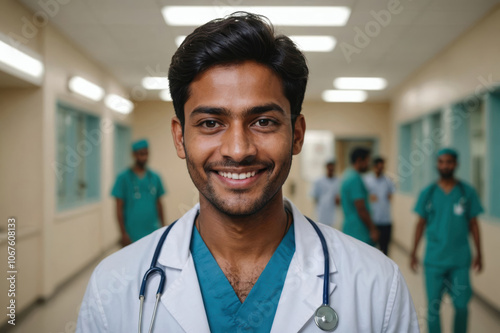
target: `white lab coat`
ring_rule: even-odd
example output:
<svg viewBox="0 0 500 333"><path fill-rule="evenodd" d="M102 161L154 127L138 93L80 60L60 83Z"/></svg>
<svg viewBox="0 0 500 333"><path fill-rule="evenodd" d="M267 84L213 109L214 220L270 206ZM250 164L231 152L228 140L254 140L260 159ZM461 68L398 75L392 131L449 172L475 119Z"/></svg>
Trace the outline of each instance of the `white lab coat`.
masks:
<svg viewBox="0 0 500 333"><path fill-rule="evenodd" d="M405 282L396 264L376 249L345 235L330 227L319 225L327 241L330 258L330 304L339 314L339 324L335 332L379 332L410 333L419 331L418 322L413 303ZM163 228L104 259L96 268L91 278L81 307L76 332L81 333L116 332L136 332L138 328L139 303L138 294L143 275L149 267L155 249ZM194 264L190 251L190 243L194 220L199 208L198 204L182 217L172 229L165 242L157 263L166 273L166 286L159 305L154 328L156 332L184 332L197 333L210 332ZM278 333L301 332L323 332L315 325L313 317L315 311L322 302L324 259L321 243L314 229L294 205L286 201L293 213L295 229L296 251L291 261L275 316L271 332ZM150 279L147 288L142 331L146 333L149 326L159 279L157 275ZM259 316L267 316L264 305L251 319L253 323L258 324ZM255 332L259 332L257 325Z"/></svg>

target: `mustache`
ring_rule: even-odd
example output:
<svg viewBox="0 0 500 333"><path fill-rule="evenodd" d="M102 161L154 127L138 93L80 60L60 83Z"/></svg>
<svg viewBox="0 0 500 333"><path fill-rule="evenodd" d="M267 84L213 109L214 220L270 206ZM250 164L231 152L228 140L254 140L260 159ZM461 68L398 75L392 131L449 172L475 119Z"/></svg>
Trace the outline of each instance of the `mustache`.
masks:
<svg viewBox="0 0 500 333"><path fill-rule="evenodd" d="M250 167L254 167L257 169L271 169L274 167L274 163L265 161L255 160L243 160L239 162L232 160L226 160L208 163L204 166L204 170L207 172L217 168L227 168Z"/></svg>

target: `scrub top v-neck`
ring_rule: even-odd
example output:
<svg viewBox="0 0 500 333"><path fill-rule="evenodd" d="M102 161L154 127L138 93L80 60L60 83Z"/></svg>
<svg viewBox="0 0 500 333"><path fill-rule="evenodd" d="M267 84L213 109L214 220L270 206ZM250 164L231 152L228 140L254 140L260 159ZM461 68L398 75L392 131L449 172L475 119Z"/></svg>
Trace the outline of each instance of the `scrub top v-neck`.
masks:
<svg viewBox="0 0 500 333"><path fill-rule="evenodd" d="M193 230L190 249L193 257L207 317L211 332L270 332L289 266L295 251L294 225L292 224L255 284L242 304L231 285L203 240L195 226Z"/></svg>

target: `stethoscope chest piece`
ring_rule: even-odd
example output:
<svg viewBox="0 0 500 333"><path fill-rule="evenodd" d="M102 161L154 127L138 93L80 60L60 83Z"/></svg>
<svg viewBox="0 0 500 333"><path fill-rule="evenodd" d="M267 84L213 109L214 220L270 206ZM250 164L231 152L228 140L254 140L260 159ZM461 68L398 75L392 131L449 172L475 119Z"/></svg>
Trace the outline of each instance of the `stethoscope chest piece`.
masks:
<svg viewBox="0 0 500 333"><path fill-rule="evenodd" d="M314 317L315 323L320 329L324 331L331 332L336 329L338 325L339 319L338 315L335 310L328 305L321 305L316 311Z"/></svg>

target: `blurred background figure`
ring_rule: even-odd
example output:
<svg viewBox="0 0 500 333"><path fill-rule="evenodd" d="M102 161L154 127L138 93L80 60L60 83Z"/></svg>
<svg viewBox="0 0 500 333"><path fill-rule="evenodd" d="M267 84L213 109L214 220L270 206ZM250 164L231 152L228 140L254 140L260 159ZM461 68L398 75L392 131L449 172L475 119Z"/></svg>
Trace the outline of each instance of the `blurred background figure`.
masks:
<svg viewBox="0 0 500 333"><path fill-rule="evenodd" d="M340 198L344 214L343 232L368 244L375 245L379 238L379 232L372 220L370 214L369 197L368 192L362 178L361 174L369 170L370 156L370 151L365 148L359 147L352 150L350 157L352 168L345 171L342 181Z"/></svg>
<svg viewBox="0 0 500 333"><path fill-rule="evenodd" d="M411 269L416 272L418 261L416 252L425 228L427 240L424 263L424 271L428 305L428 327L429 333L441 332L440 313L441 299L446 290L452 299L455 310L454 321L454 333L467 332L468 310L468 303L472 294L469 273L471 262L474 269L479 273L482 269L482 256L479 229L477 216L483 212L479 198L473 187L461 180L454 177L458 159L458 154L454 149L444 148L438 152L437 168L440 176L439 181L426 187L420 194L414 211L420 216L416 228L413 250L411 254ZM476 257L472 262L468 236L470 231L472 235L476 249Z"/></svg>
<svg viewBox="0 0 500 333"><path fill-rule="evenodd" d="M149 153L148 140L142 139L132 143L132 153L134 161L134 165L119 174L112 190L112 196L116 198L116 214L121 233L121 239L122 247L138 240L165 225L164 218L164 210L161 202L160 197L166 193L160 177L157 173L147 168L147 164Z"/></svg>
<svg viewBox="0 0 500 333"><path fill-rule="evenodd" d="M380 157L376 157L373 161L373 173L367 174L364 178L365 183L369 192L370 198L370 210L372 219L379 231L380 235L378 243L379 248L384 254L388 255L388 249L391 238L392 228L392 223L390 203L392 196L395 191L395 186L391 179L385 175L385 160Z"/></svg>
<svg viewBox="0 0 500 333"><path fill-rule="evenodd" d="M316 213L317 221L333 227L335 223L336 206L340 203L339 194L339 181L337 177L335 177L335 162L332 160L326 163L326 175L316 180L312 190L311 195L316 205Z"/></svg>

